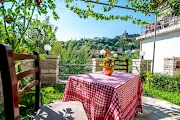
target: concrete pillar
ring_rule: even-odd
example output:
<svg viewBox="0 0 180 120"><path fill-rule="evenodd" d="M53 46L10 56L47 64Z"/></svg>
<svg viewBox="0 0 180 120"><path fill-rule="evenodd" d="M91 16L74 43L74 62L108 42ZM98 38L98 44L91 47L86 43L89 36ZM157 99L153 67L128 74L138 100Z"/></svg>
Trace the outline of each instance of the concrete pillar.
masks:
<svg viewBox="0 0 180 120"><path fill-rule="evenodd" d="M164 67L163 72L167 74L172 75L179 74L180 72L180 57L172 57L170 58L164 58Z"/></svg>
<svg viewBox="0 0 180 120"><path fill-rule="evenodd" d="M59 71L59 56L53 55L45 55L46 60L45 58L45 60L40 60L41 76L41 82L42 84L47 83L56 83L58 79ZM22 70L25 71L30 69L33 68L34 64L34 61L32 60L27 60L29 61L24 61L22 65ZM30 77L34 77L32 76L34 75L30 76Z"/></svg>
<svg viewBox="0 0 180 120"><path fill-rule="evenodd" d="M142 40L144 39L140 39L140 51L142 51Z"/></svg>
<svg viewBox="0 0 180 120"><path fill-rule="evenodd" d="M103 71L103 67L98 65L103 63L103 59L101 58L93 58L92 61L93 66L92 71L92 72Z"/></svg>
<svg viewBox="0 0 180 120"><path fill-rule="evenodd" d="M59 74L59 56L53 55L46 55L45 58L46 56L46 60L40 61L41 73L41 83L48 83L52 84L53 83L57 83Z"/></svg>

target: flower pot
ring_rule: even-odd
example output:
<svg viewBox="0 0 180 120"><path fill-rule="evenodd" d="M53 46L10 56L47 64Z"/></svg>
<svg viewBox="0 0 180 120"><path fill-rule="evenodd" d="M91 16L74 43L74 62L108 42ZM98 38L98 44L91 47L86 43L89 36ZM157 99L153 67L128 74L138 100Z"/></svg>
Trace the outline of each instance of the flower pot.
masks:
<svg viewBox="0 0 180 120"><path fill-rule="evenodd" d="M104 74L110 76L112 75L110 74L112 74L114 70L112 66L104 66L103 69Z"/></svg>

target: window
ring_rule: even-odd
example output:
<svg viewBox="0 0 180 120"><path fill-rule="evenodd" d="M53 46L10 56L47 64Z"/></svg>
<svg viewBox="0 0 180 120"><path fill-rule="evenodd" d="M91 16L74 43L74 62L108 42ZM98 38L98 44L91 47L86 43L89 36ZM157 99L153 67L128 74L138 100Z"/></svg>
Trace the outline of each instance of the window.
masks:
<svg viewBox="0 0 180 120"><path fill-rule="evenodd" d="M176 61L176 68L180 69L180 61Z"/></svg>

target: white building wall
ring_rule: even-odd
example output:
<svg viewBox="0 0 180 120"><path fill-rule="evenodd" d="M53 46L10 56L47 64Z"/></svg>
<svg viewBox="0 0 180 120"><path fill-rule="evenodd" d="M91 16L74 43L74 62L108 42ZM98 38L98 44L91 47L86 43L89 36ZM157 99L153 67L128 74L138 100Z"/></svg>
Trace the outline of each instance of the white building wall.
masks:
<svg viewBox="0 0 180 120"><path fill-rule="evenodd" d="M154 68L154 72L163 72L164 58L167 57L180 57L180 31L176 31L172 32L160 35L161 36L157 36L156 44L155 57ZM144 38L146 39L142 41L142 51L145 51L146 55L145 54L144 59L151 60L153 59L153 44L154 38L152 37L150 38Z"/></svg>

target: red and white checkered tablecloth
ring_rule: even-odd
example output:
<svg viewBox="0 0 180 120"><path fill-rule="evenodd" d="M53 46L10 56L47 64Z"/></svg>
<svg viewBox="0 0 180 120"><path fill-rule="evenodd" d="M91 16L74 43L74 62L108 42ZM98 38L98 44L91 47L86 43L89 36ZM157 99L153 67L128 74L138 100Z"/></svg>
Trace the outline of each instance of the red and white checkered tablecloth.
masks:
<svg viewBox="0 0 180 120"><path fill-rule="evenodd" d="M73 76L70 76L67 83L64 94L63 101L80 101L82 102L87 115L89 120L133 120L135 113L140 112L142 112L141 97L143 90L139 75L119 72L113 72L112 76L107 76L102 73L104 72L95 72L97 73L92 73Z"/></svg>

